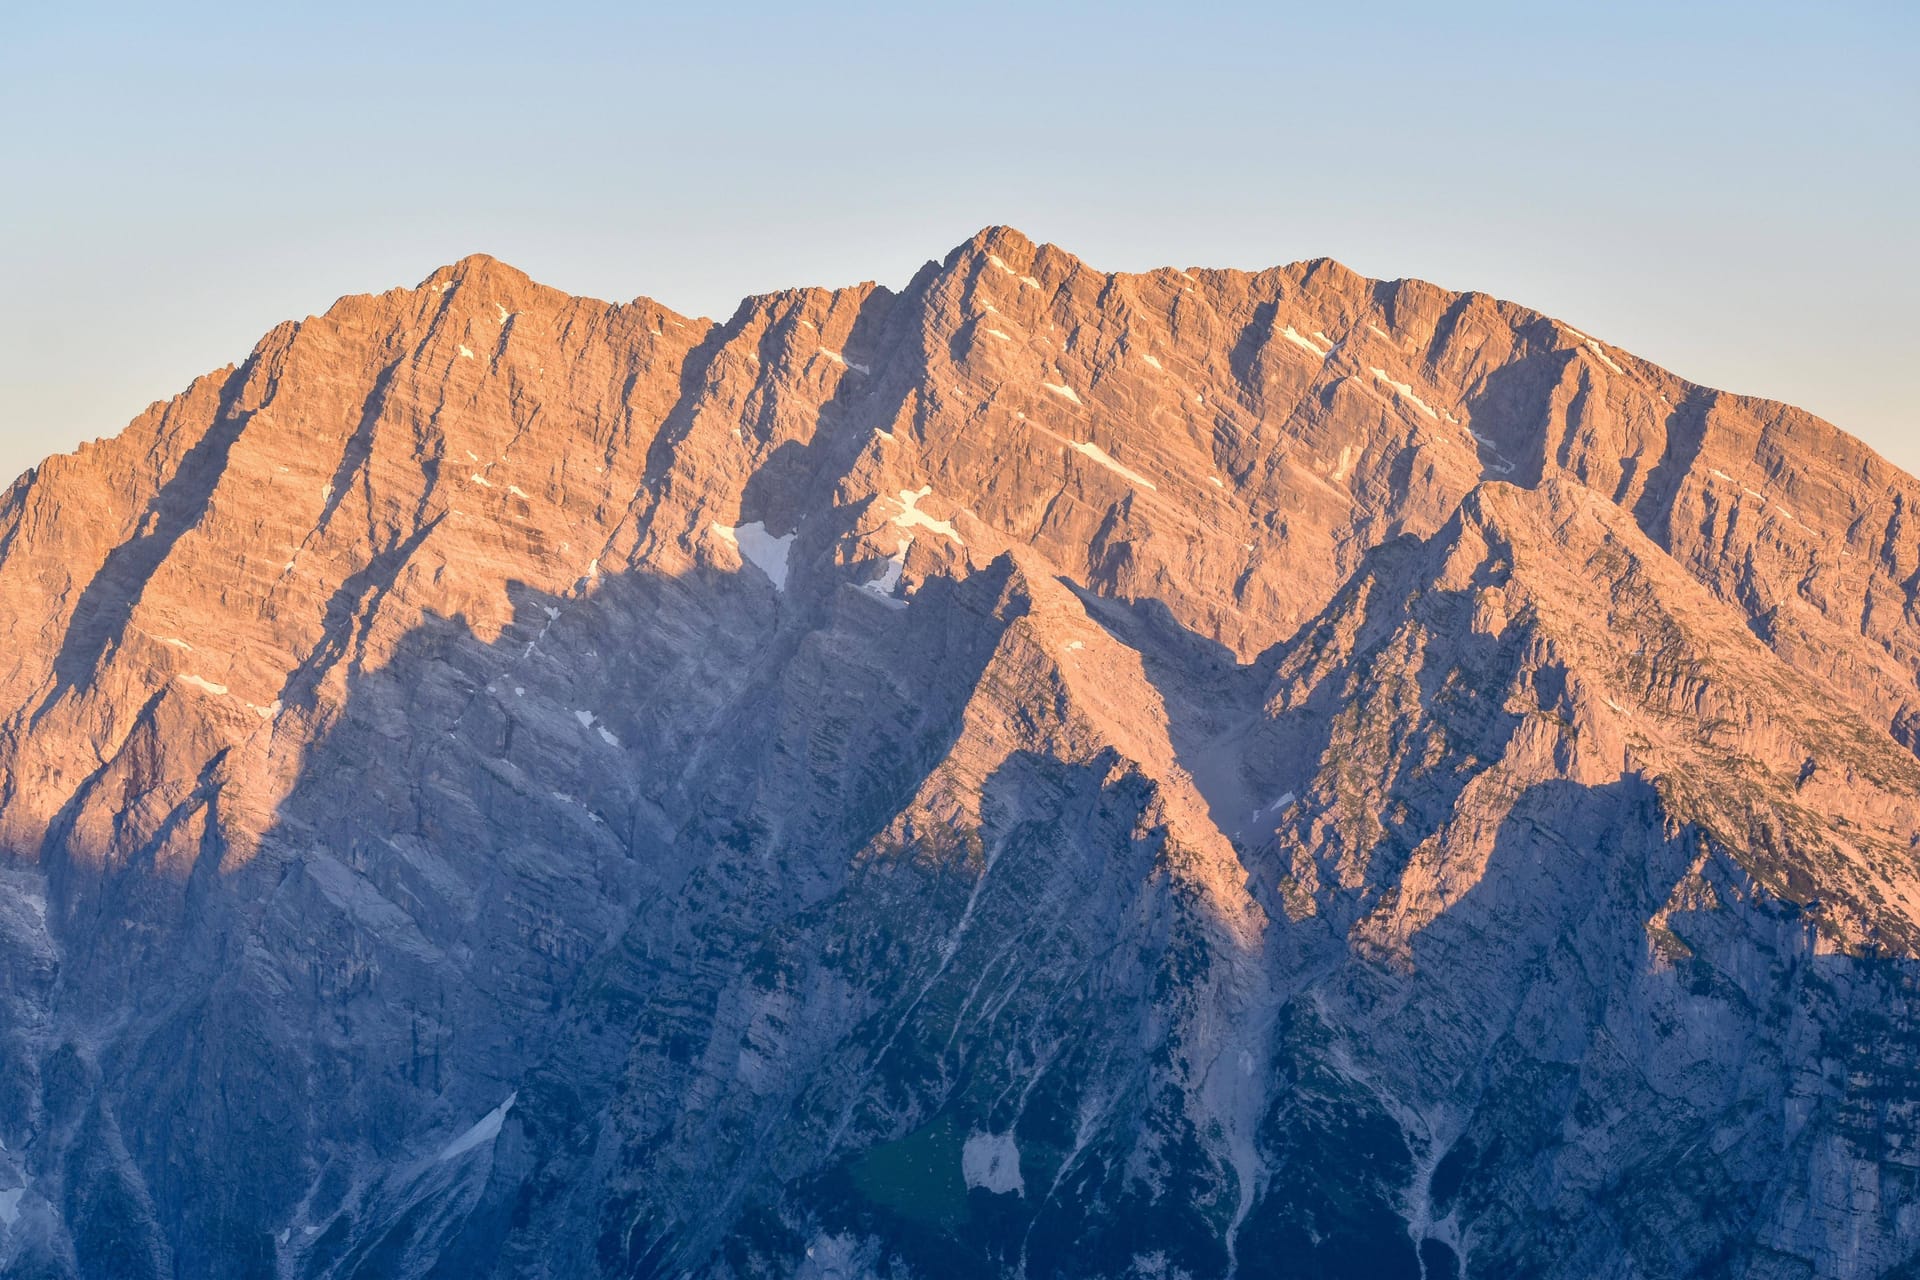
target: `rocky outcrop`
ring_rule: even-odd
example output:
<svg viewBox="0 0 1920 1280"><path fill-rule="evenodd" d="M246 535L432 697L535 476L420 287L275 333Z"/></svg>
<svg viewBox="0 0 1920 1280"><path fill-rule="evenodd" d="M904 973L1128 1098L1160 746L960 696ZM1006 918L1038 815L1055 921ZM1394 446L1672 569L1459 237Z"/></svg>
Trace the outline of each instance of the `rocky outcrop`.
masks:
<svg viewBox="0 0 1920 1280"><path fill-rule="evenodd" d="M757 296L722 324L560 295L483 256L270 333L248 359L12 488L0 517L0 1269L49 1276L809 1275L1882 1276L1916 1264L1920 905L1918 483L1799 410L1702 389L1525 307L1309 262L1269 271L1107 274L1004 228L986 230L906 285Z"/></svg>

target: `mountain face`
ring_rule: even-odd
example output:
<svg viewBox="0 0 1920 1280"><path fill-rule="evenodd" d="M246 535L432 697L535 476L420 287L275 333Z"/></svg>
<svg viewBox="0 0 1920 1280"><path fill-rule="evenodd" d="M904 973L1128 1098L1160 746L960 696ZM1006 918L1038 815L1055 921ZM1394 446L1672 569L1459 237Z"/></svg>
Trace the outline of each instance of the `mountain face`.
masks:
<svg viewBox="0 0 1920 1280"><path fill-rule="evenodd" d="M1920 1273L1920 485L1807 413L1699 387L1524 307L1312 261L1270 271L1114 274L992 228L906 285L756 296L723 325L561 295L484 256L269 333L247 360L15 483L0 504L0 1264L8 1277L1552 1277L1859 1277Z"/></svg>

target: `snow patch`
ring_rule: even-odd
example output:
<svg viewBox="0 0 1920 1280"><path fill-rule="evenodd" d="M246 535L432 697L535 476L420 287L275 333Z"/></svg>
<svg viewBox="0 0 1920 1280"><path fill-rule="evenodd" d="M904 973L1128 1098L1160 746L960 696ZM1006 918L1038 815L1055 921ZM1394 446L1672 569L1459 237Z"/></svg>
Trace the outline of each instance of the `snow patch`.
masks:
<svg viewBox="0 0 1920 1280"><path fill-rule="evenodd" d="M734 527L715 524L711 527L717 534L737 548L743 558L765 574L777 590L783 590L788 576L788 556L795 534L776 536L768 534L763 523L757 521Z"/></svg>
<svg viewBox="0 0 1920 1280"><path fill-rule="evenodd" d="M1042 387L1077 405L1084 403L1071 387L1061 384L1047 383L1043 382Z"/></svg>
<svg viewBox="0 0 1920 1280"><path fill-rule="evenodd" d="M510 312L501 304L496 301L493 305L495 305L498 312L498 323L504 326L516 313Z"/></svg>
<svg viewBox="0 0 1920 1280"><path fill-rule="evenodd" d="M1011 341L1010 335L998 329L989 328L983 331L989 335L1000 339L1003 341Z"/></svg>
<svg viewBox="0 0 1920 1280"><path fill-rule="evenodd" d="M492 1143L500 1132L507 1114L518 1098L515 1090L498 1106L442 1150L437 1157L438 1162L450 1161L479 1146Z"/></svg>
<svg viewBox="0 0 1920 1280"><path fill-rule="evenodd" d="M1117 462L1099 446L1091 442L1075 442L1071 447L1076 451L1089 458L1133 483L1149 490L1157 491L1157 486L1149 479Z"/></svg>
<svg viewBox="0 0 1920 1280"><path fill-rule="evenodd" d="M902 538L895 553L886 560L886 566L879 577L860 584L860 589L872 595L886 605L896 608L906 608L906 602L893 597L902 578L906 556L914 540L910 535Z"/></svg>
<svg viewBox="0 0 1920 1280"><path fill-rule="evenodd" d="M1158 359L1150 354L1143 354L1141 357L1142 361L1156 370L1161 370L1163 367Z"/></svg>
<svg viewBox="0 0 1920 1280"><path fill-rule="evenodd" d="M160 644L192 652L193 646L184 640L176 637L154 637Z"/></svg>
<svg viewBox="0 0 1920 1280"><path fill-rule="evenodd" d="M871 370L869 366L855 362L848 361L841 352L822 347L817 349L819 354L840 365L862 374L870 374Z"/></svg>
<svg viewBox="0 0 1920 1280"><path fill-rule="evenodd" d="M512 495L524 499L529 498L529 495L515 485L508 485L508 492Z"/></svg>
<svg viewBox="0 0 1920 1280"><path fill-rule="evenodd" d="M213 682L194 674L183 674L175 677L179 682L202 690L207 693L217 696L225 696L229 691L227 686Z"/></svg>
<svg viewBox="0 0 1920 1280"><path fill-rule="evenodd" d="M949 539L958 545L965 545L964 540L949 520L936 520L917 509L918 502L932 493L931 485L926 485L917 491L905 490L899 491L898 501L903 510L893 518L892 523L903 528L923 527Z"/></svg>
<svg viewBox="0 0 1920 1280"><path fill-rule="evenodd" d="M1024 1183L1021 1173L1017 1145L1012 1133L1000 1134L974 1133L967 1139L962 1152L962 1171L967 1187L984 1189L994 1194L1018 1193L1024 1196Z"/></svg>
<svg viewBox="0 0 1920 1280"><path fill-rule="evenodd" d="M621 745L618 737L603 725L597 724L597 717L593 712L584 709L572 711L573 716L582 727L593 729L608 746L617 747ZM523 690L516 688L516 695L521 694Z"/></svg>
<svg viewBox="0 0 1920 1280"><path fill-rule="evenodd" d="M1041 287L1039 281L1030 275L1024 275L1019 273L996 254L989 253L988 258L989 263L996 269L1006 274L1016 276L1020 283L1037 290Z"/></svg>
<svg viewBox="0 0 1920 1280"><path fill-rule="evenodd" d="M1065 650L1070 652L1084 650L1084 643L1077 639L1069 642L1065 647Z"/></svg>
<svg viewBox="0 0 1920 1280"><path fill-rule="evenodd" d="M1292 326L1288 325L1283 330L1281 335L1284 339L1309 352L1318 358L1324 360L1330 354L1331 344L1324 349L1308 338L1296 331Z"/></svg>
<svg viewBox="0 0 1920 1280"><path fill-rule="evenodd" d="M1370 366L1370 371L1379 380L1394 390L1397 395L1407 400L1430 418L1438 421L1438 414L1414 394L1412 387L1408 384L1395 381L1382 369Z"/></svg>
<svg viewBox="0 0 1920 1280"><path fill-rule="evenodd" d="M491 488L491 483L478 473L470 474L470 482L484 488Z"/></svg>
<svg viewBox="0 0 1920 1280"><path fill-rule="evenodd" d="M1287 806L1295 802L1296 796L1294 792L1288 790L1266 807L1255 811L1252 816L1254 821L1258 821L1266 816L1276 814Z"/></svg>
<svg viewBox="0 0 1920 1280"><path fill-rule="evenodd" d="M1225 488L1224 482L1217 476L1209 475L1208 478L1209 482L1217 488Z"/></svg>
<svg viewBox="0 0 1920 1280"><path fill-rule="evenodd" d="M475 359L473 351L464 345L459 345L459 354L461 358L470 359Z"/></svg>
<svg viewBox="0 0 1920 1280"><path fill-rule="evenodd" d="M1625 376L1626 371L1611 359L1595 340L1588 338L1586 343L1587 348L1614 373Z"/></svg>

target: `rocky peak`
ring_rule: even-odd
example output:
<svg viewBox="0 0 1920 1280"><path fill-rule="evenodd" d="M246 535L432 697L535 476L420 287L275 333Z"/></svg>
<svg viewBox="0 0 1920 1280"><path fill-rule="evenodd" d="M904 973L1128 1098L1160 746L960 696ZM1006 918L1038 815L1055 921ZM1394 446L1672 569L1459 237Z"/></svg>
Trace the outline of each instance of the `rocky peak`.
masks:
<svg viewBox="0 0 1920 1280"><path fill-rule="evenodd" d="M563 295L482 254L272 331L249 356L11 489L0 515L0 1269L59 1275L797 1274L1252 1275L1284 1266L1335 1274L1868 1276L1913 1262L1915 1164L1901 1136L1914 1096L1920 713L1920 488L1837 429L1795 409L1704 389L1527 307L1311 260L1269 270L1110 272L991 226L899 288L792 289L746 299L723 324Z"/></svg>

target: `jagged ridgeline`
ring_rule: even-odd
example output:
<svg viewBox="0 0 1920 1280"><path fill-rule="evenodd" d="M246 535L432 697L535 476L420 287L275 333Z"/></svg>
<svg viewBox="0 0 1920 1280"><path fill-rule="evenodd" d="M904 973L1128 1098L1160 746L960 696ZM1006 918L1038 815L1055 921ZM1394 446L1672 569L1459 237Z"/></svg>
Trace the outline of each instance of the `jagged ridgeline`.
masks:
<svg viewBox="0 0 1920 1280"><path fill-rule="evenodd" d="M1269 271L1110 273L992 228L893 291L876 285L751 297L723 324L563 295L483 256L270 332L248 359L18 482L0 503L0 1263L8 1277L1407 1277L1860 1277L1911 1274L1920 1250L1920 761L1920 484L1802 411L1699 387L1525 307L1311 261Z"/></svg>

